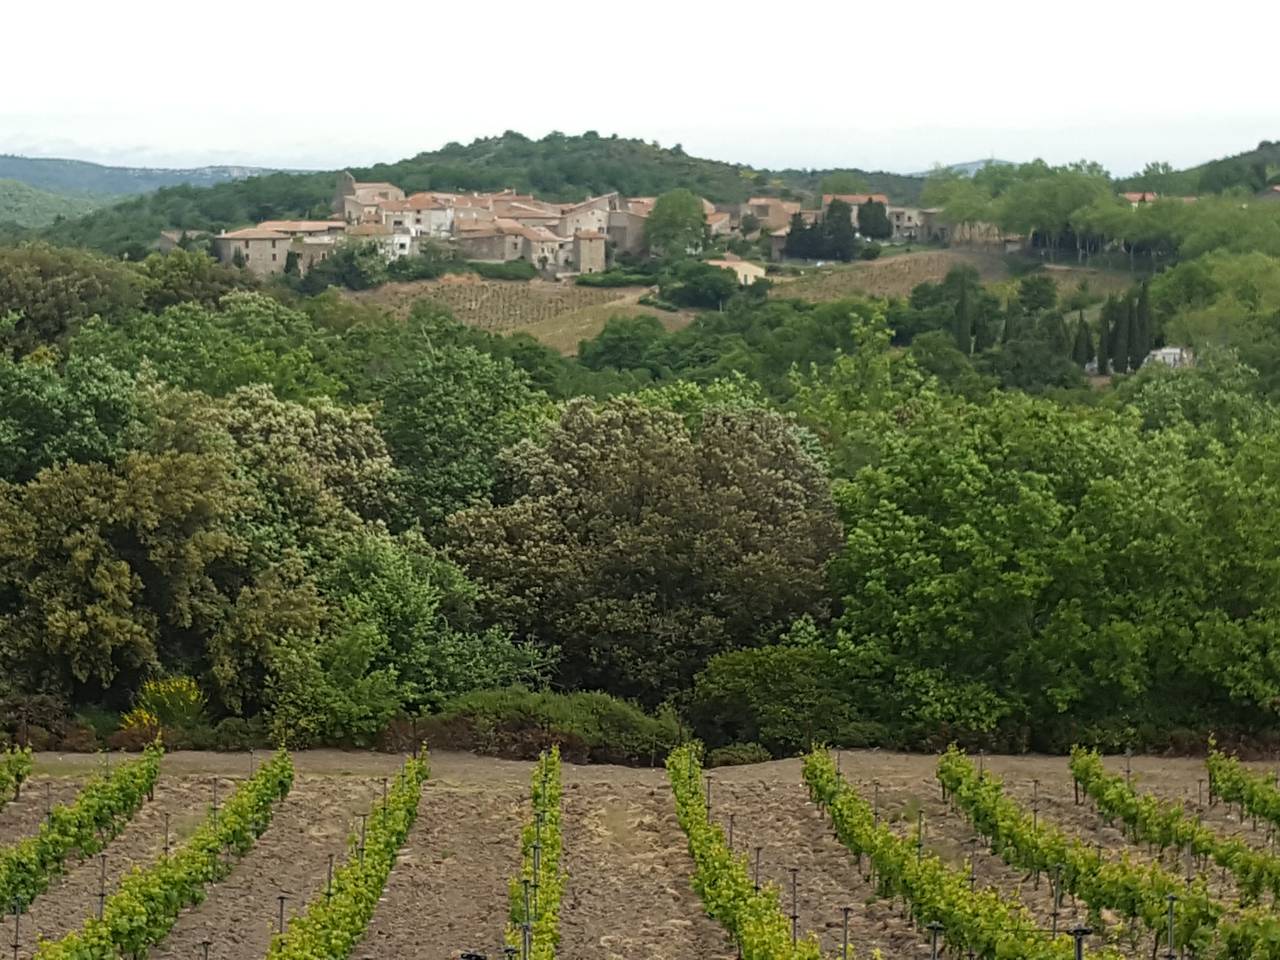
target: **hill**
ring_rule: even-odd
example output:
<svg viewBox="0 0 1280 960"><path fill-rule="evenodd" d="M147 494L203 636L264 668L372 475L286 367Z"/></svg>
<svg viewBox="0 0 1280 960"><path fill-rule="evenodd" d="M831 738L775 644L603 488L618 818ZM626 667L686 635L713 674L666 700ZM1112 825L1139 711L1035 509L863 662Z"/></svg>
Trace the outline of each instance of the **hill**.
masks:
<svg viewBox="0 0 1280 960"><path fill-rule="evenodd" d="M0 154L0 179L15 180L45 191L80 196L116 197L145 193L166 187L185 185L207 187L272 171L246 166L206 166L188 169L111 166L78 160L55 158L33 158Z"/></svg>
<svg viewBox="0 0 1280 960"><path fill-rule="evenodd" d="M688 156L678 144L667 149L641 140L602 136L590 131L577 137L554 133L536 141L510 131L498 137L478 139L467 145L454 144L393 163L351 169L358 179L391 181L411 192L429 189L479 191L511 187L552 200L569 201L615 191L631 196L650 196L684 186L715 202L739 202L757 193L816 194L823 172L756 170L747 166ZM203 188L187 185L167 187L46 230L41 236L58 244L87 246L116 254L140 255L162 228L217 230L262 220L328 215L335 172L267 173ZM924 181L895 174L873 173L865 175L877 190L905 203L916 199Z"/></svg>
<svg viewBox="0 0 1280 960"><path fill-rule="evenodd" d="M0 223L12 223L24 227L41 227L51 224L59 217L68 218L79 217L109 202L111 198L98 198L78 197L42 190L16 180L0 179Z"/></svg>
<svg viewBox="0 0 1280 960"><path fill-rule="evenodd" d="M1231 189L1243 189L1253 193L1280 182L1280 141L1262 141L1256 148L1235 155L1213 160L1182 170L1173 170L1166 165L1152 164L1142 173L1117 181L1121 189L1136 190L1151 190L1171 196L1218 193Z"/></svg>
<svg viewBox="0 0 1280 960"><path fill-rule="evenodd" d="M942 167L943 170L967 176L972 176L979 171L989 166L1011 166L1016 165L1011 161L994 158L988 158L979 160L949 164ZM913 174L910 176L919 177L927 177L934 171L930 170Z"/></svg>

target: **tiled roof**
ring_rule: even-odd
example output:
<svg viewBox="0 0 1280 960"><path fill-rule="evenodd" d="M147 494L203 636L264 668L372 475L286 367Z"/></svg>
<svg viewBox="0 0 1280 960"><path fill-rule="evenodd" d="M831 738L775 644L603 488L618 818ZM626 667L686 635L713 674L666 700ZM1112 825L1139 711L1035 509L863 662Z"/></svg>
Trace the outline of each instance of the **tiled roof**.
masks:
<svg viewBox="0 0 1280 960"><path fill-rule="evenodd" d="M278 231L256 227L250 227L217 235L219 239L250 240L287 240L292 239L289 235Z"/></svg>
<svg viewBox="0 0 1280 960"><path fill-rule="evenodd" d="M823 208L827 207L834 198L850 204L852 206L858 206L868 202L888 203L888 197L884 194L854 194L840 195L824 194L822 200Z"/></svg>

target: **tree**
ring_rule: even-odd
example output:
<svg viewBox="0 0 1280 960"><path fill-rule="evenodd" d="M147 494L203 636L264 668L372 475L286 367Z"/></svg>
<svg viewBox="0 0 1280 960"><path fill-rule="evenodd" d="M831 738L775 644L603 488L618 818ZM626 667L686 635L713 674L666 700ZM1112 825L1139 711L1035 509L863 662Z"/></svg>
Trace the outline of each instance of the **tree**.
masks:
<svg viewBox="0 0 1280 960"><path fill-rule="evenodd" d="M1038 273L1023 277L1018 284L1018 303L1024 312L1033 316L1053 310L1057 304L1058 296L1057 286L1052 277Z"/></svg>
<svg viewBox="0 0 1280 960"><path fill-rule="evenodd" d="M853 261L857 251L857 243L856 232L853 225L853 211L851 206L843 200L833 199L828 206L821 224L822 247L817 255L845 262Z"/></svg>
<svg viewBox="0 0 1280 960"><path fill-rule="evenodd" d="M574 686L601 689L653 705L690 686L694 674L717 652L772 641L796 615L824 613L824 564L839 536L823 469L785 418L762 409L705 409L693 427L671 410L625 397L597 407L584 400L572 400L541 443L526 442L503 454L495 502L463 511L449 519L449 538L455 556L486 589L494 618L515 625L518 635L560 647L563 679Z"/></svg>
<svg viewBox="0 0 1280 960"><path fill-rule="evenodd" d="M1140 287L1133 313L1133 329L1130 348L1131 358L1131 367L1135 370L1141 368L1152 348L1152 329L1153 323L1148 282L1144 281Z"/></svg>
<svg viewBox="0 0 1280 960"><path fill-rule="evenodd" d="M1115 372L1123 374L1129 372L1131 359L1130 340L1133 330L1134 312L1132 299L1126 296L1118 304L1115 321L1112 327L1112 340L1109 351Z"/></svg>
<svg viewBox="0 0 1280 960"><path fill-rule="evenodd" d="M705 241L706 227L706 217L702 200L690 190L680 188L665 193L658 197L645 223L645 238L650 250L672 257L679 258L701 249Z"/></svg>
<svg viewBox="0 0 1280 960"><path fill-rule="evenodd" d="M403 471L405 498L412 516L429 525L487 495L493 483L496 453L525 435L537 414L531 408L541 399L528 387L527 378L509 362L494 359L468 347L447 346L431 350L416 366L394 376L387 382L378 423L398 467Z"/></svg>
<svg viewBox="0 0 1280 960"><path fill-rule="evenodd" d="M825 174L820 181L819 189L822 194L842 194L846 195L866 193L870 191L870 184L863 175L855 171L845 170L836 170Z"/></svg>
<svg viewBox="0 0 1280 960"><path fill-rule="evenodd" d="M865 237L880 240L892 238L892 226L888 217L884 203L873 200L868 200L859 206L857 219L859 232Z"/></svg>
<svg viewBox="0 0 1280 960"><path fill-rule="evenodd" d="M1110 347L1115 334L1115 327L1119 319L1120 305L1114 296L1109 296L1101 308L1099 320L1099 329L1097 345L1097 359L1098 375L1107 377L1112 371Z"/></svg>
<svg viewBox="0 0 1280 960"><path fill-rule="evenodd" d="M738 282L736 274L731 270L692 260L678 263L663 279L660 285L660 293L663 299L683 306L717 308L721 307L738 292Z"/></svg>
<svg viewBox="0 0 1280 960"><path fill-rule="evenodd" d="M154 312L182 303L196 303L211 308L216 307L223 296L237 290L254 289L258 283L251 273L225 266L203 252L175 249L166 254L152 253L137 268L146 281L145 308Z"/></svg>
<svg viewBox="0 0 1280 960"><path fill-rule="evenodd" d="M1083 315L1083 311L1081 311L1077 321L1074 341L1072 351L1072 359L1082 368L1094 358L1094 350L1091 336Z"/></svg>
<svg viewBox="0 0 1280 960"><path fill-rule="evenodd" d="M595 371L608 367L622 370L644 367L646 354L653 344L664 337L666 332L661 323L652 316L645 315L637 317L616 316L609 319L602 330L594 339L579 343L578 359L585 365Z"/></svg>
<svg viewBox="0 0 1280 960"><path fill-rule="evenodd" d="M818 252L820 245L816 229L807 222L799 211L791 216L784 251L787 257L798 259L810 259L822 255Z"/></svg>

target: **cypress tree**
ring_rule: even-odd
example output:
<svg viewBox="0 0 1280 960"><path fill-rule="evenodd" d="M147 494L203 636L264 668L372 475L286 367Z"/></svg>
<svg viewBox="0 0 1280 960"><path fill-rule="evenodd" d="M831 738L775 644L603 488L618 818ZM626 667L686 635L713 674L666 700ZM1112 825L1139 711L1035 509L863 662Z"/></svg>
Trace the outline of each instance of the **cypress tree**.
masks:
<svg viewBox="0 0 1280 960"><path fill-rule="evenodd" d="M1144 362L1152 347L1152 326L1151 309L1149 293L1149 283L1145 280L1141 286L1135 309L1134 332L1131 341L1131 356L1135 358L1132 366L1136 371Z"/></svg>
<svg viewBox="0 0 1280 960"><path fill-rule="evenodd" d="M1076 327L1076 333L1072 352L1073 360L1082 368L1093 358L1094 350L1091 336L1083 315L1083 311L1080 311Z"/></svg>
<svg viewBox="0 0 1280 960"><path fill-rule="evenodd" d="M955 306L954 333L958 348L966 355L972 354L973 314L969 290L969 284L961 285L959 296Z"/></svg>
<svg viewBox="0 0 1280 960"><path fill-rule="evenodd" d="M1108 350L1110 334L1109 321L1112 310L1113 298L1109 297L1100 311L1097 350L1097 373L1102 376L1109 374L1109 354Z"/></svg>
<svg viewBox="0 0 1280 960"><path fill-rule="evenodd" d="M1112 339L1110 353L1114 372L1122 374L1129 371L1129 337L1133 323L1133 305L1132 300L1126 297L1123 304L1118 304L1112 326Z"/></svg>

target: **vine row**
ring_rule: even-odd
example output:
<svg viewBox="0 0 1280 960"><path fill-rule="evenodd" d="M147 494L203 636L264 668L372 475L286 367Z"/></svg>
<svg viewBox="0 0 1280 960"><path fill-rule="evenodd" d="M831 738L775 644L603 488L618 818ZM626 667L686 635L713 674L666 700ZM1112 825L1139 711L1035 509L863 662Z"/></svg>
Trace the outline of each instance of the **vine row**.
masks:
<svg viewBox="0 0 1280 960"><path fill-rule="evenodd" d="M0 851L0 903L6 908L25 911L63 869L66 861L72 854L85 858L98 853L132 818L143 802L152 792L159 773L163 747L158 739L137 758L119 765L106 777L94 776L69 804L55 806L36 834Z"/></svg>
<svg viewBox="0 0 1280 960"><path fill-rule="evenodd" d="M531 787L533 818L522 830L522 864L520 874L511 879L509 886L510 923L506 935L507 944L532 960L554 960L560 939L559 922L564 879L561 863L563 844L561 813L562 782L559 747L553 747L551 751L542 753L532 776Z"/></svg>
<svg viewBox="0 0 1280 960"><path fill-rule="evenodd" d="M1268 823L1274 828L1280 828L1280 791L1268 776L1253 774L1245 770L1237 758L1220 753L1211 740L1211 749L1206 761L1209 775L1211 795L1226 802L1240 805L1242 812Z"/></svg>
<svg viewBox="0 0 1280 960"><path fill-rule="evenodd" d="M22 785L29 777L33 768L32 750L28 747L20 748L15 746L0 752L0 809L2 809L12 794L14 800L18 799Z"/></svg>
<svg viewBox="0 0 1280 960"><path fill-rule="evenodd" d="M206 886L223 878L232 870L233 859L247 852L271 821L275 804L287 795L293 780L293 764L287 752L282 749L251 778L240 785L220 810L215 809L184 845L172 856L163 857L148 867L135 866L104 904L101 918L90 918L80 930L55 941L45 941L36 949L35 960L117 960L121 957L141 958L167 934L183 908L201 902Z"/></svg>
<svg viewBox="0 0 1280 960"><path fill-rule="evenodd" d="M791 922L780 909L777 888L769 884L756 890L749 874L746 855L736 856L728 846L720 826L709 821L702 784L702 766L695 745L687 744L670 752L666 762L667 775L673 790L678 820L688 839L690 852L695 864L692 884L708 914L726 929L740 948L743 960L820 960L822 953L813 935L793 946L791 939Z"/></svg>
<svg viewBox="0 0 1280 960"><path fill-rule="evenodd" d="M274 937L267 954L269 960L344 960L364 935L398 855L416 818L423 784L429 774L427 760L412 757L407 759L384 801L375 808L363 841L353 834L349 839L347 859L335 873L328 889L310 903L304 913L293 920L285 932Z"/></svg>
<svg viewBox="0 0 1280 960"><path fill-rule="evenodd" d="M1094 801L1099 812L1109 819L1119 819L1129 827L1135 839L1156 846L1163 852L1170 848L1191 853L1202 862L1210 860L1235 876L1242 903L1254 903L1264 891L1270 891L1273 897L1280 897L1280 858L1251 847L1242 840L1221 836L1180 804L1163 801L1150 794L1139 795L1124 777L1108 774L1098 753L1077 747L1072 750L1070 766L1074 779Z"/></svg>
<svg viewBox="0 0 1280 960"><path fill-rule="evenodd" d="M1054 936L1039 929L1033 917L1017 901L1010 901L991 890L977 891L970 888L969 876L945 865L935 854L921 855L915 842L900 837L877 819L871 805L841 777L828 751L818 749L804 758L803 775L811 799L829 814L839 840L856 855L868 857L878 879L879 892L884 896L904 898L918 924L940 923L944 942L959 951L970 951L979 957L1018 957L1027 960L1068 960L1074 956L1074 940L1064 932ZM1093 956L1119 960L1119 954L1105 950Z"/></svg>

